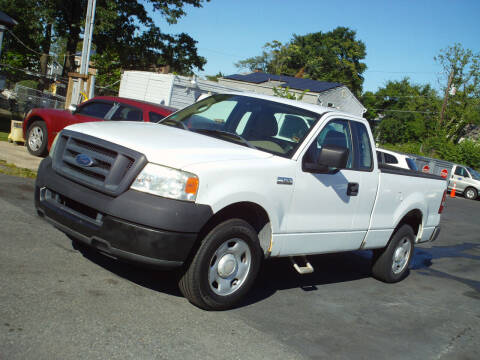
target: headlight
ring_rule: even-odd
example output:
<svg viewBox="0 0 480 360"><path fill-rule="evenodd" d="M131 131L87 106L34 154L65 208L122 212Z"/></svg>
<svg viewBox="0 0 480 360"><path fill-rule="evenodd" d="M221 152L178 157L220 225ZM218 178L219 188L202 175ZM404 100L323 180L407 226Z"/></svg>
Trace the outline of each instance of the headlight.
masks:
<svg viewBox="0 0 480 360"><path fill-rule="evenodd" d="M54 154L54 152L58 138L59 138L60 132L55 136L55 137L50 148L49 154L50 155L48 156L53 158Z"/></svg>
<svg viewBox="0 0 480 360"><path fill-rule="evenodd" d="M159 165L148 163L135 180L131 186L132 189L164 197L181 200L195 201L199 184L199 181L196 175L186 172Z"/></svg>

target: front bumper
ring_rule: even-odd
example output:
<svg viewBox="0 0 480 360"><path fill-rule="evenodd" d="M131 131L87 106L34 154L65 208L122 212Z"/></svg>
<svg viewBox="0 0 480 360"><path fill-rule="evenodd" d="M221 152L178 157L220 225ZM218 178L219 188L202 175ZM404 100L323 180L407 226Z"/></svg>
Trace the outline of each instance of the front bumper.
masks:
<svg viewBox="0 0 480 360"><path fill-rule="evenodd" d="M212 215L212 209L208 206L168 199L132 190L128 190L124 193L116 197L109 196L83 186L58 175L52 168L50 158L45 158L40 165L36 182L35 205L38 213L60 230L81 242L110 256L119 259L151 266L170 267L177 267L182 265L190 253L197 239L199 231Z"/></svg>

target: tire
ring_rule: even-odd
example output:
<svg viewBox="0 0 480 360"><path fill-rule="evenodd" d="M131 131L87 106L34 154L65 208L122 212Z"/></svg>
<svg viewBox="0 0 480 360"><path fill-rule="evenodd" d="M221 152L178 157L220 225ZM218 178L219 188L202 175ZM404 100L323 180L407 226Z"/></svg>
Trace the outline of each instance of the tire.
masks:
<svg viewBox="0 0 480 360"><path fill-rule="evenodd" d="M202 241L197 252L179 280L179 288L183 295L193 304L205 310L222 310L234 307L246 294L253 284L259 270L263 254L256 232L246 221L239 219L232 219L221 223L211 230Z"/></svg>
<svg viewBox="0 0 480 360"><path fill-rule="evenodd" d="M26 145L29 153L35 156L45 156L48 154L47 147L48 139L48 135L46 126L45 122L41 121L34 121L29 127L27 133Z"/></svg>
<svg viewBox="0 0 480 360"><path fill-rule="evenodd" d="M401 281L408 273L409 269L409 265L413 256L415 235L411 226L406 224L404 224L393 234L388 244L385 248L374 251L374 255L372 261L372 275L379 280L389 283L393 283Z"/></svg>
<svg viewBox="0 0 480 360"><path fill-rule="evenodd" d="M464 197L467 199L471 200L475 200L477 198L478 194L477 190L475 188L469 187L465 189L464 193Z"/></svg>

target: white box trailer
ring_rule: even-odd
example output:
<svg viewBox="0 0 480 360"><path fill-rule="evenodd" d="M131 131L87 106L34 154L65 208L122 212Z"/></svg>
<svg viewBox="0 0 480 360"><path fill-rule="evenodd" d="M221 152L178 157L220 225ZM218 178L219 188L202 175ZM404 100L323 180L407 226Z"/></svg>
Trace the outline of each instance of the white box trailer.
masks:
<svg viewBox="0 0 480 360"><path fill-rule="evenodd" d="M120 86L119 96L169 106L180 109L192 104L203 94L211 94L234 91L239 92L243 91L218 84L217 82L199 79L196 76L188 77L171 74L163 74L141 71L126 71L122 74Z"/></svg>

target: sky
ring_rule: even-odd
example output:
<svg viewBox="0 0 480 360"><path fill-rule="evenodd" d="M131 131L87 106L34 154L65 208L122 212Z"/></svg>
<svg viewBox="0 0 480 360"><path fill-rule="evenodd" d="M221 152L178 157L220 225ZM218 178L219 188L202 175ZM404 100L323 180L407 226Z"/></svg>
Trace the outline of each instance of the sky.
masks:
<svg viewBox="0 0 480 360"><path fill-rule="evenodd" d="M389 80L399 80L407 76L416 84L429 84L440 90L446 80L440 76L441 68L433 59L441 50L457 42L476 53L480 53L480 0L382 0L348 0L338 1L310 0L212 0L201 8L186 7L187 14L174 25L168 25L158 13L149 13L163 32L171 34L185 32L196 40L199 55L208 59L203 71L194 71L201 76L221 73L228 75L246 71L235 68L234 63L245 58L260 55L264 44L273 40L288 42L293 34L302 35L319 31L328 32L339 26L345 26L356 31L358 40L362 40L366 46L367 55L364 61L367 66L363 87L365 91L375 91Z"/></svg>

